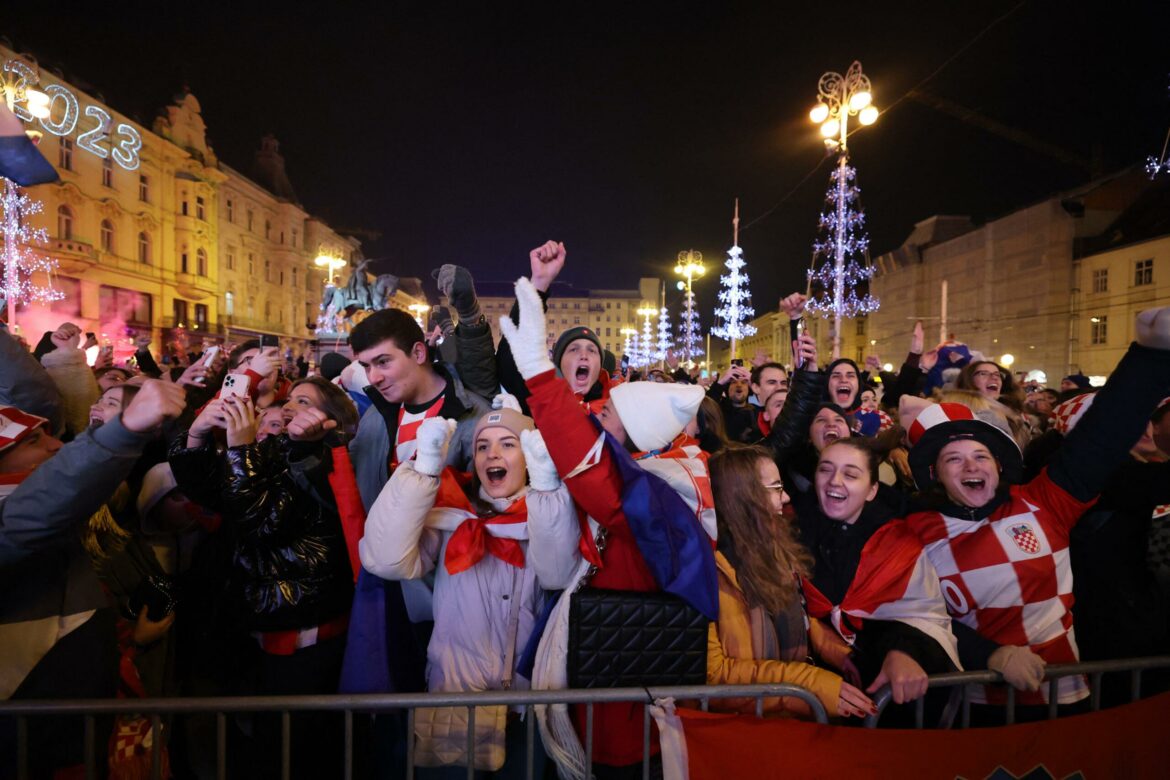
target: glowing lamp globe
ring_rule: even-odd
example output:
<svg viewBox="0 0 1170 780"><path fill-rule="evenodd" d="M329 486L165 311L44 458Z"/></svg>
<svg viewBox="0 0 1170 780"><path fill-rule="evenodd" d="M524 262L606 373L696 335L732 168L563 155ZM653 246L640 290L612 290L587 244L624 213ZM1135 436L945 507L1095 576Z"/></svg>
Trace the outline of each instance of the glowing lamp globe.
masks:
<svg viewBox="0 0 1170 780"><path fill-rule="evenodd" d="M29 113L34 117L40 119L47 119L50 115L50 99L47 94L38 90L30 89L26 89L26 103Z"/></svg>
<svg viewBox="0 0 1170 780"><path fill-rule="evenodd" d="M683 281L678 281L676 285L677 289L681 291L685 289L686 285Z"/></svg>
<svg viewBox="0 0 1170 780"><path fill-rule="evenodd" d="M849 107L852 112L858 112L872 104L872 94L867 91L863 91L854 94L849 100Z"/></svg>
<svg viewBox="0 0 1170 780"><path fill-rule="evenodd" d="M860 111L859 116L859 122L863 125L870 125L877 121L879 113L878 109L871 105Z"/></svg>
<svg viewBox="0 0 1170 780"><path fill-rule="evenodd" d="M823 137L830 138L838 134L840 127L840 123L836 118L828 120L821 125L820 132Z"/></svg>
<svg viewBox="0 0 1170 780"><path fill-rule="evenodd" d="M829 112L829 107L823 103L818 103L809 113L810 120L815 124L823 123L828 118Z"/></svg>
<svg viewBox="0 0 1170 780"><path fill-rule="evenodd" d="M1010 368L1014 363L1015 359L1013 354L1008 353L1004 353L1000 358L1000 364L1006 368Z"/></svg>

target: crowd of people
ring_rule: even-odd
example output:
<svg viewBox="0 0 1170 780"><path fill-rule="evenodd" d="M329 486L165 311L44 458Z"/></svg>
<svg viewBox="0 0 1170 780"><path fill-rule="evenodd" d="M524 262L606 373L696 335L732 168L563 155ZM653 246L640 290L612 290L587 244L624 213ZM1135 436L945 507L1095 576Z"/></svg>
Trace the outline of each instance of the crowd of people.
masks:
<svg viewBox="0 0 1170 780"><path fill-rule="evenodd" d="M34 349L0 327L0 695L8 699L482 691L603 685L621 659L652 652L615 633L604 665L581 650L586 599L601 594L698 616L708 685L784 682L803 686L839 724L877 713L872 697L888 685L894 702L881 723L905 723L907 704L925 696L928 714L942 712L947 694L927 690L928 675L962 669L999 671L1005 683L972 691L974 723L1001 724L1006 686L1016 689L1017 721L1046 716L1045 665L1170 653L1170 307L1140 314L1134 342L1102 388L1075 374L1051 389L1029 383L957 341L928 348L918 324L898 372L882 371L880 361L825 360L815 341L798 328L805 296L793 294L780 301L792 324L793 367L761 354L709 376L668 356L662 370L624 372L586 326L548 334L543 307L567 257L563 243L535 248L496 346L467 269L445 265L436 276L452 311L427 332L405 311L381 309L352 328L348 355L295 362L255 340L178 357L178 365L159 366L144 339L132 365L115 365L106 351L90 366L76 325L63 323ZM418 777L463 777L470 762L485 776L520 777L526 760L524 708L477 707L471 756L466 708L432 707L368 718L355 725L361 774L400 777L411 743ZM585 777L587 736L599 779L642 776L643 705L597 704L587 725L583 706L537 707L536 776ZM163 744L169 774L200 777L214 761L214 721L169 716L155 735L148 717L121 716L99 723L103 767L111 777L135 777ZM292 717L292 764L297 777L339 775L343 724L335 714L311 713ZM265 776L278 771L281 721L265 712L230 717L229 758L242 771ZM34 719L27 733L36 777L82 762L81 718ZM1061 678L1057 705L1069 715L1088 709L1085 680ZM766 717L809 717L808 705L790 697L766 700ZM0 756L15 756L16 724L0 720ZM753 713L754 701L716 698L711 707Z"/></svg>

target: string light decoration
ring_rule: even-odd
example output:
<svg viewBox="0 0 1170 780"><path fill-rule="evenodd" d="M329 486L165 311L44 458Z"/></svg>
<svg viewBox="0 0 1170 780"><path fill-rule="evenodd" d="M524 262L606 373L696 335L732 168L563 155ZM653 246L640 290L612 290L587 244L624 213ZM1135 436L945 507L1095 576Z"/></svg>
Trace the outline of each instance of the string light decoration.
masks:
<svg viewBox="0 0 1170 780"><path fill-rule="evenodd" d="M685 277L685 281L678 282L679 289L685 291L682 317L679 328L678 345L686 369L694 367L696 357L704 354L702 346L702 335L698 312L695 306L695 297L693 289L693 280L703 275L706 270L702 262L702 253L694 250L679 252L675 273Z"/></svg>
<svg viewBox="0 0 1170 780"><path fill-rule="evenodd" d="M813 266L808 273L811 294L806 306L811 312L842 318L853 318L879 309L879 301L867 292L859 293L860 288L872 278L875 269L868 263L868 237L865 230L865 215L858 203L860 191L856 184L856 169L846 164L834 169L830 177L830 184L819 221L820 234L813 244Z"/></svg>
<svg viewBox="0 0 1170 780"><path fill-rule="evenodd" d="M651 320L657 313L658 309L646 306L638 309L636 313L643 318L642 332L638 347L638 366L644 368L649 366L655 359L655 344Z"/></svg>
<svg viewBox="0 0 1170 780"><path fill-rule="evenodd" d="M711 328L711 334L730 341L730 358L735 359L737 342L756 333L755 326L748 324L748 320L755 316L748 287L750 280L747 274L741 271L747 264L742 258L743 251L738 245L738 198L736 200L733 222L733 245L728 251L728 258L724 264L728 271L720 277L720 289L718 296L721 305L715 309L714 315L718 324Z"/></svg>
<svg viewBox="0 0 1170 780"><path fill-rule="evenodd" d="M1167 159L1167 151L1170 146L1170 131L1169 129L1159 158L1148 156L1145 166L1145 170L1151 180L1156 179L1160 173L1170 173L1170 160ZM1167 91L1170 92L1170 86Z"/></svg>
<svg viewBox="0 0 1170 780"><path fill-rule="evenodd" d="M0 291L9 306L10 327L16 304L47 303L62 299L65 294L49 286L38 285L33 280L34 274L41 273L49 275L57 269L57 261L37 253L35 248L47 246L49 233L43 228L34 228L29 223L31 218L43 211L43 203L31 198L10 180L3 179L3 188L0 203L3 213L0 222L0 239L3 243L3 266L4 278Z"/></svg>
<svg viewBox="0 0 1170 780"><path fill-rule="evenodd" d="M658 335L656 352L655 357L655 361L664 361L668 352L672 350L674 345L673 342L669 312L668 308L664 307L659 310L658 319Z"/></svg>

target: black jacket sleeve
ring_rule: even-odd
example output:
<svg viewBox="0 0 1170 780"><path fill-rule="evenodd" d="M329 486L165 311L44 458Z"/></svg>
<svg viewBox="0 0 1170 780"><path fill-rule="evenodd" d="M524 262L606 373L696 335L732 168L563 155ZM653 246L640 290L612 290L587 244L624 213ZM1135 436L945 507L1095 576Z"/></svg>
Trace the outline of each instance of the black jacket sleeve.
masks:
<svg viewBox="0 0 1170 780"><path fill-rule="evenodd" d="M1159 401L1170 394L1170 351L1151 348L1134 343L1123 357L1084 415L1050 463L1048 473L1053 482L1081 501L1089 501L1101 493L1113 473L1128 460L1130 450L1141 435Z"/></svg>
<svg viewBox="0 0 1170 780"><path fill-rule="evenodd" d="M808 430L816 411L824 396L827 385L827 376L822 372L798 370L793 372L790 384L789 393L781 412L767 439L775 460L782 467L789 462L794 455L806 446L808 439Z"/></svg>
<svg viewBox="0 0 1170 780"><path fill-rule="evenodd" d="M897 409L900 398L904 395L916 395L926 376L919 366L920 354L909 353L906 360L902 365L894 381L886 387L882 400L882 405L892 409ZM885 374L883 374L883 382L885 382Z"/></svg>
<svg viewBox="0 0 1170 780"><path fill-rule="evenodd" d="M460 323L455 330L457 349L455 368L466 389L481 396L490 402L498 392L497 359L494 353L490 324L481 316L480 321L474 324Z"/></svg>

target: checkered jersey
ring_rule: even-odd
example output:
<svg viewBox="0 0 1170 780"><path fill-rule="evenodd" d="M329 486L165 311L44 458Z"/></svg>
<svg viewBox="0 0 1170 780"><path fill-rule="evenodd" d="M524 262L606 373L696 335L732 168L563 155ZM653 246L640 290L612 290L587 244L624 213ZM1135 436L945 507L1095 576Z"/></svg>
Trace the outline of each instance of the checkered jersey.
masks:
<svg viewBox="0 0 1170 780"><path fill-rule="evenodd" d="M1026 485L1011 487L1009 499L985 519L974 521L932 512L915 513L906 520L922 542L939 575L949 611L956 619L1000 645L1026 645L1050 664L1078 662L1079 657L1072 625L1073 579L1068 550L1070 529L1091 503L1080 502L1052 482L1046 471ZM1082 677L1065 677L1059 682L1059 703L1076 702L1089 694ZM1039 693L1019 693L1017 700L1020 704L1045 704L1047 699L1047 685ZM973 701L1003 702L1003 690L989 689L973 693Z"/></svg>
<svg viewBox="0 0 1170 780"><path fill-rule="evenodd" d="M417 452L417 431L423 420L439 416L443 405L444 397L440 397L424 410L419 412L407 412L405 404L399 408L394 449L391 451L390 467L391 474L399 464L412 460Z"/></svg>

